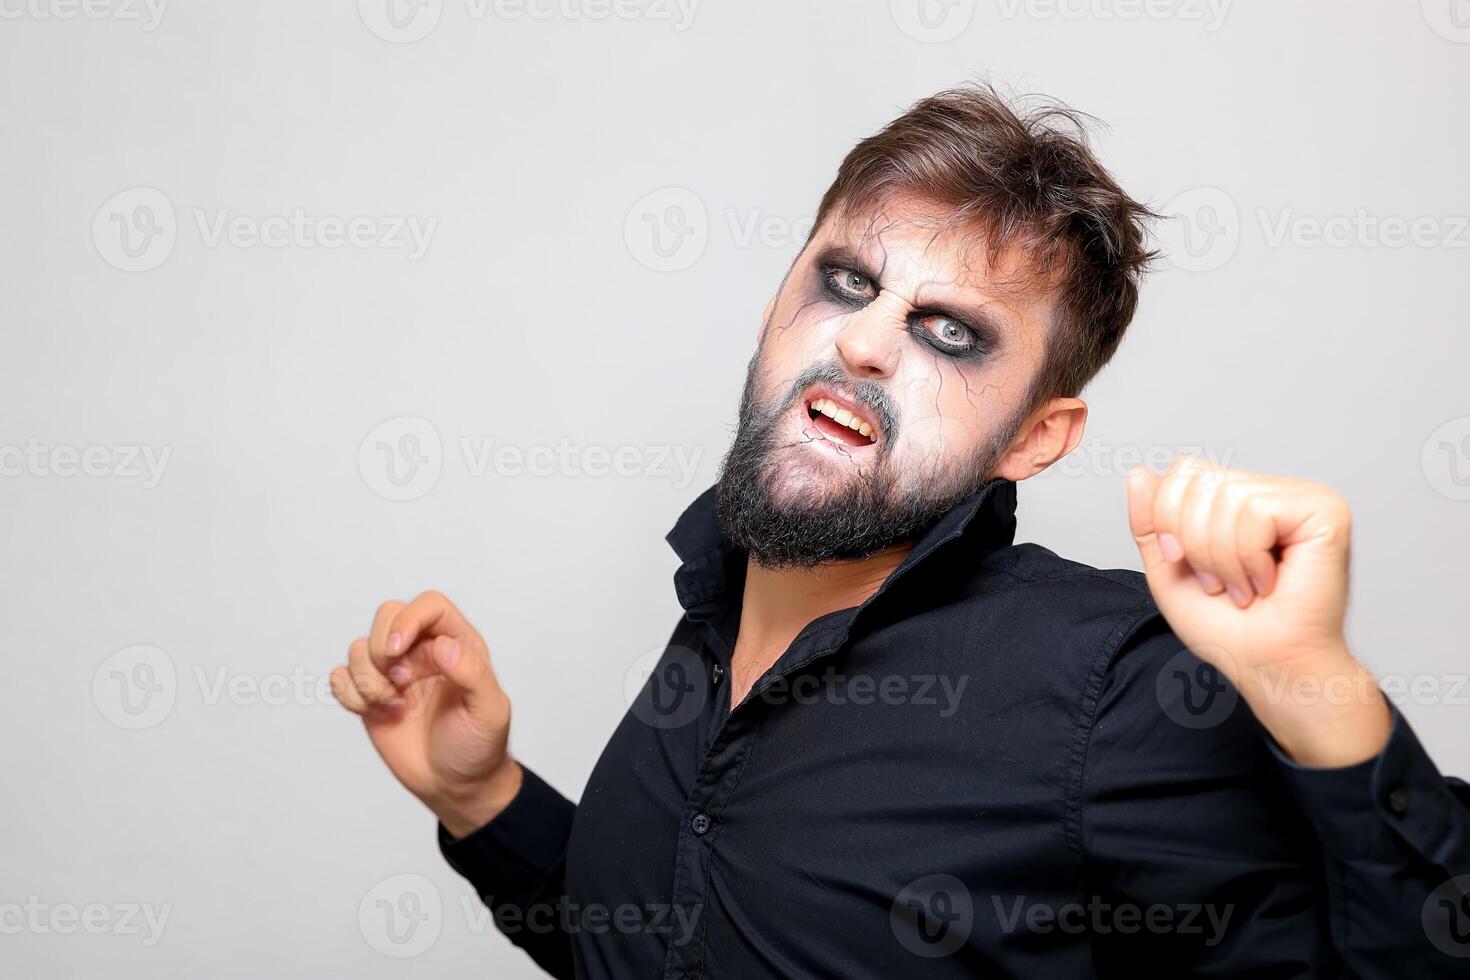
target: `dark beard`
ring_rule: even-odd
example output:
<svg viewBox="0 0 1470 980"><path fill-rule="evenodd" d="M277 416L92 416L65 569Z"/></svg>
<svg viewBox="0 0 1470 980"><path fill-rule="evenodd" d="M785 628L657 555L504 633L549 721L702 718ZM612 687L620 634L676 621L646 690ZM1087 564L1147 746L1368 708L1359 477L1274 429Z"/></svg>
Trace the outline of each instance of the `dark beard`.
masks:
<svg viewBox="0 0 1470 980"><path fill-rule="evenodd" d="M833 361L805 370L793 383L785 398L767 411L756 406L758 351L747 372L736 436L723 461L717 489L719 523L724 537L732 544L747 551L758 564L771 568L812 567L823 563L861 559L919 537L955 505L982 489L1025 416L1020 412L972 458L951 466L935 459L931 473L903 481L915 489L903 490L889 454L898 432L898 417L885 391L873 381L855 382ZM786 501L776 499L784 473L783 457L804 448L777 445L775 427L801 395L815 381L823 381L850 395L879 419L883 436L871 468L828 489L810 488L785 490Z"/></svg>

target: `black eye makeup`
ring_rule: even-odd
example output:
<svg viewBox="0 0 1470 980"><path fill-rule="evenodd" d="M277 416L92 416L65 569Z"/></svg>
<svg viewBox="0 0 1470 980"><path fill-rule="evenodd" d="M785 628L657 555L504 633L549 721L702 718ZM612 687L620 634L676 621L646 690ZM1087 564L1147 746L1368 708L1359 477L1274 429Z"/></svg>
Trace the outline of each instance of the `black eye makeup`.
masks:
<svg viewBox="0 0 1470 980"><path fill-rule="evenodd" d="M994 346L990 331L974 327L964 320L941 309L917 309L908 316L908 328L917 341L936 352L955 359L979 359L989 353ZM818 264L823 290L834 301L852 310L860 309L877 298L880 288L875 278L859 269L829 261Z"/></svg>
<svg viewBox="0 0 1470 980"><path fill-rule="evenodd" d="M910 326L917 339L939 352L955 358L981 357L988 352L989 347L981 333L967 324L940 313L928 313L920 311L910 317Z"/></svg>
<svg viewBox="0 0 1470 980"><path fill-rule="evenodd" d="M876 282L870 277L858 271L834 265L826 265L821 267L822 278L827 292L835 299L845 304L860 307L875 299L879 291Z"/></svg>

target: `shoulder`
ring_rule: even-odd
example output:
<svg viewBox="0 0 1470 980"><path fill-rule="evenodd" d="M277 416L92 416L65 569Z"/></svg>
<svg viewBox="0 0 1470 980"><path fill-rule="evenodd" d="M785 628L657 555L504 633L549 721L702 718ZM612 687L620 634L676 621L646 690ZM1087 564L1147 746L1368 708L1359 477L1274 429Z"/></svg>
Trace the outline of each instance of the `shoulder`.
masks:
<svg viewBox="0 0 1470 980"><path fill-rule="evenodd" d="M1017 613L1044 625L1049 634L1070 633L1099 644L1112 637L1119 640L1148 621L1161 618L1142 572L1130 569L1100 568L1062 557L1044 546L1025 542L988 553L973 565L973 572L967 577L967 586L978 600L1014 607Z"/></svg>
<svg viewBox="0 0 1470 980"><path fill-rule="evenodd" d="M1065 558L1040 545L1026 543L977 552L960 547L950 551L904 585L896 607L903 614L938 615L948 626L944 634L955 639L968 656L983 659L1000 656L1016 666L1025 665L1049 677L1059 696L1095 690L1108 665L1140 631L1156 628L1163 622L1141 572L1127 569L1099 568Z"/></svg>

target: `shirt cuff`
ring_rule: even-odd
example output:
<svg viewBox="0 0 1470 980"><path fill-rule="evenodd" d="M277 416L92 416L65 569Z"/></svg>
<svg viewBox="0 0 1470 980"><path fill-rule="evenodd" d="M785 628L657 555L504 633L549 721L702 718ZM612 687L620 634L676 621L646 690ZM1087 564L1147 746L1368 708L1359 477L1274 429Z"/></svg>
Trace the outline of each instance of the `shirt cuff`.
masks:
<svg viewBox="0 0 1470 980"><path fill-rule="evenodd" d="M1377 756L1346 767L1313 767L1294 763L1268 734L1266 742L1277 760L1294 795L1319 834L1328 853L1337 857L1387 860L1402 859L1405 841L1417 854L1435 861L1443 857L1453 835L1454 816L1460 805L1398 708L1390 702L1392 721L1388 742Z"/></svg>
<svg viewBox="0 0 1470 980"><path fill-rule="evenodd" d="M442 824L438 824L438 843L441 853L453 869L468 880L482 897L512 898L528 893L559 865L565 853L576 806L524 765L523 782L512 802L493 820L462 838L455 839Z"/></svg>

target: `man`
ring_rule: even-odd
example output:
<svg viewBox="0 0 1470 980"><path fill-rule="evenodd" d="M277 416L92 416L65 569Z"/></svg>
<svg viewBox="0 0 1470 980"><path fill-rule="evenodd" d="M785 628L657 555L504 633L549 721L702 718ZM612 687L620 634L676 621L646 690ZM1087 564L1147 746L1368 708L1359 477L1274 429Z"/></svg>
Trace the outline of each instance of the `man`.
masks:
<svg viewBox="0 0 1470 980"><path fill-rule="evenodd" d="M685 615L574 805L507 754L510 702L495 680L484 639L441 594L384 604L331 679L396 777L437 815L442 853L478 889L502 931L557 977L1110 976L1146 967L1166 975L1419 977L1470 973L1470 791L1442 777L1344 640L1350 527L1347 504L1324 487L1179 460L1162 476L1139 469L1127 479L1127 510L1146 573L1096 570L1013 540L1016 486L1070 452L1081 440L1088 407L1077 396L1115 351L1136 307L1149 213L1117 187L1060 108L1022 114L988 88L969 85L926 99L849 153L820 205L812 234L764 311L733 442L718 483L687 510L668 537L683 562L674 581Z"/></svg>

